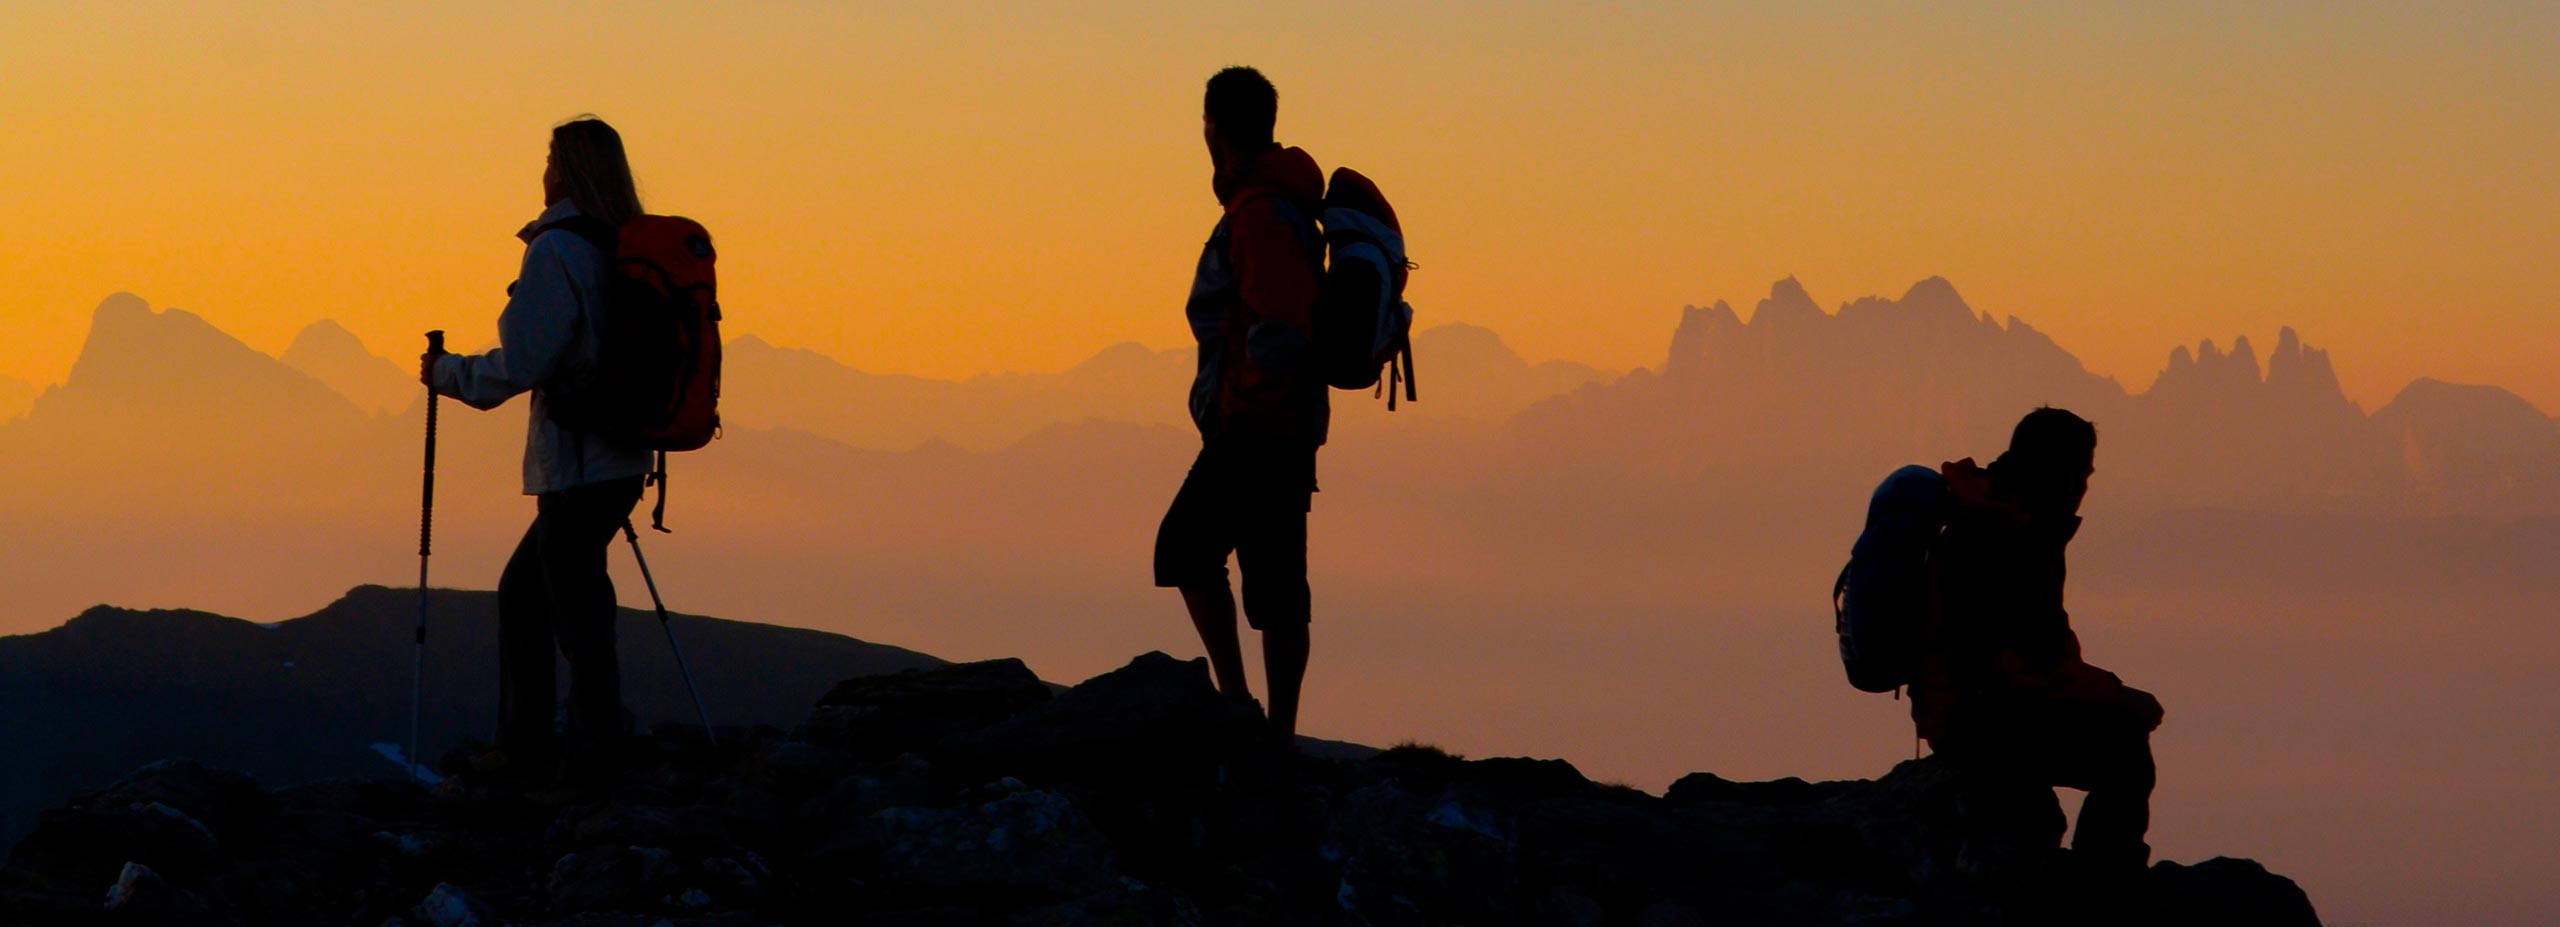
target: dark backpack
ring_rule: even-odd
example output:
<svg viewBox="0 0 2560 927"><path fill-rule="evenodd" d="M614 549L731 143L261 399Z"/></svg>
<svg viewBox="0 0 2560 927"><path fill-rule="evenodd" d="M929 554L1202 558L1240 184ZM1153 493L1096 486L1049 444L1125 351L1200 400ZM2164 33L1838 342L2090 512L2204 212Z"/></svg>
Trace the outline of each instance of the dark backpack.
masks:
<svg viewBox="0 0 2560 927"><path fill-rule="evenodd" d="M1406 402L1416 400L1410 336L1414 310L1403 298L1411 265L1406 256L1401 230L1394 211L1373 182L1350 168L1338 168L1332 173L1324 203L1322 233L1329 259L1314 315L1314 356L1323 380L1334 389L1375 390L1385 395L1390 410L1394 409L1399 384Z"/></svg>
<svg viewBox="0 0 2560 927"><path fill-rule="evenodd" d="M1873 492L1862 531L1832 593L1840 655L1852 686L1871 693L1894 691L1909 683L1917 662L1930 603L1929 551L1946 523L1952 505L1945 482L1937 470L1913 464L1893 471Z"/></svg>
<svg viewBox="0 0 2560 927"><path fill-rule="evenodd" d="M641 215L615 229L588 217L574 217L553 226L579 235L612 259L599 317L581 320L594 328L598 349L592 365L557 375L545 388L548 416L565 430L604 436L659 452L653 480L660 490L653 526L664 532L665 453L700 449L717 436L722 353L714 264L716 256L706 229L684 217Z"/></svg>

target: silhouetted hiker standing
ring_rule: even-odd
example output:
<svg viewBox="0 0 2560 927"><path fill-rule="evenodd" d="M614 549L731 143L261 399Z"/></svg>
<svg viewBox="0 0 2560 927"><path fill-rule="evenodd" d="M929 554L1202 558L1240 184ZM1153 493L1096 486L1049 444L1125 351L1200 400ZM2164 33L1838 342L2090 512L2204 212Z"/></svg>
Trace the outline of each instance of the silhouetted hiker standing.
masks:
<svg viewBox="0 0 2560 927"><path fill-rule="evenodd" d="M621 699L615 625L617 598L605 564L608 547L639 499L654 458L648 449L561 427L546 410L551 385L593 368L599 348L593 325L604 289L610 256L566 226L586 218L611 229L642 213L621 139L613 127L594 117L579 117L554 128L542 184L547 209L517 233L527 244L520 271L498 322L499 346L483 354L423 356L421 377L432 389L486 411L521 393L532 392L523 465L523 492L536 497L537 515L500 575L498 752L482 760L491 771L535 779L564 759L574 782L591 785L609 766L616 741L629 730ZM556 728L555 648L570 666L569 755L562 757Z"/></svg>
<svg viewBox="0 0 2560 927"><path fill-rule="evenodd" d="M1245 619L1262 634L1273 728L1284 740L1294 735L1300 688L1308 660L1310 605L1306 552L1307 518L1316 484L1316 452L1325 439L1329 415L1325 384L1310 368L1309 350L1323 249L1315 224L1323 196L1324 176L1304 150L1275 144L1276 90L1259 71L1236 66L1209 79L1204 100L1204 135L1213 166L1213 190L1225 211L1201 253L1185 314L1199 346L1198 368L1190 393L1190 410L1203 438L1202 448L1163 520L1153 556L1156 583L1180 590L1224 694L1249 699L1226 562L1231 552L1239 563Z"/></svg>
<svg viewBox="0 0 2560 927"><path fill-rule="evenodd" d="M2089 880L2075 896L2124 899L2137 890L2151 850L2144 842L2155 772L2148 737L2163 717L2156 698L2085 662L2064 606L2065 548L2081 526L2079 511L2094 470L2095 428L2069 411L2042 407L2018 422L2008 451L1985 469L1966 459L1941 468L1954 508L1929 557L1937 588L1936 622L1910 688L1917 732L1948 757L2041 784L2087 791L2073 840L2074 868Z"/></svg>

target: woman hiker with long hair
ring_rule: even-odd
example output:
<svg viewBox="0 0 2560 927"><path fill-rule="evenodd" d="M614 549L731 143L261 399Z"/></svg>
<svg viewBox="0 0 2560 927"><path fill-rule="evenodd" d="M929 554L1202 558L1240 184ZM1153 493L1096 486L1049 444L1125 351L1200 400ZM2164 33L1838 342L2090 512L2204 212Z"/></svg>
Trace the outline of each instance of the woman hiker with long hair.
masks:
<svg viewBox="0 0 2560 927"><path fill-rule="evenodd" d="M432 354L421 357L421 379L434 391L487 411L522 393L531 392L523 466L523 492L535 497L536 516L499 577L499 710L495 750L473 759L473 770L533 785L559 774L580 789L601 788L630 724L621 700L616 638L617 598L605 564L608 547L642 493L653 459L649 450L563 427L550 415L551 393L593 372L598 349L594 323L611 266L612 231L642 212L620 135L601 119L582 115L553 128L543 177L544 211L516 234L527 243L521 266L498 322L499 346L478 355ZM555 651L568 662L570 689L567 738L556 731Z"/></svg>

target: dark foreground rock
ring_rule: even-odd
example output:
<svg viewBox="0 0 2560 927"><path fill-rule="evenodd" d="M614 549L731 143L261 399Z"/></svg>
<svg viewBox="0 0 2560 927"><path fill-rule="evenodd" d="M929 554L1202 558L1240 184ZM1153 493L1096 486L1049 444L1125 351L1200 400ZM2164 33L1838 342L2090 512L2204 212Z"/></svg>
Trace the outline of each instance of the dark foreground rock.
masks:
<svg viewBox="0 0 2560 927"><path fill-rule="evenodd" d="M576 800L454 780L432 790L340 781L264 791L243 777L185 762L160 763L46 813L0 868L0 923L15 925L605 925L727 927L774 924L991 925L1887 925L2091 923L2109 913L2139 924L2317 926L2310 903L2293 883L2244 860L2154 867L2144 908L2090 912L2068 894L2059 809L2049 791L1999 786L1932 759L1904 763L1876 781L1739 783L1695 774L1660 796L1591 782L1562 760L1462 759L1410 746L1355 760L1307 759L1269 744L1252 709L1214 694L1203 664L1152 654L1059 695L1011 660L847 681L792 734L764 728L708 746L696 732L672 730L635 740L608 800Z"/></svg>

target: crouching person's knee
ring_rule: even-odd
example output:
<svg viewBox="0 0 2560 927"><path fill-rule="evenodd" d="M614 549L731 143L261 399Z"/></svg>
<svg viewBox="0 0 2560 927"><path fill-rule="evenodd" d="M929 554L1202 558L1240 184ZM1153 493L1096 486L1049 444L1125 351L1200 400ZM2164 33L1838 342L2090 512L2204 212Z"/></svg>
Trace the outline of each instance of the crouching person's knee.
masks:
<svg viewBox="0 0 2560 927"><path fill-rule="evenodd" d="M2156 785L2157 771L2153 754L2147 733L2137 735L2127 748L2115 777L2127 787L2143 793L2149 793Z"/></svg>
<svg viewBox="0 0 2560 927"><path fill-rule="evenodd" d="M2165 712L2158 699L2149 692L2128 686L2122 688L2115 703L2125 719L2135 730L2147 733L2157 729L2165 718Z"/></svg>

